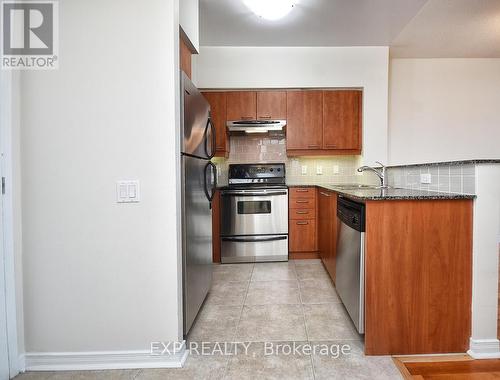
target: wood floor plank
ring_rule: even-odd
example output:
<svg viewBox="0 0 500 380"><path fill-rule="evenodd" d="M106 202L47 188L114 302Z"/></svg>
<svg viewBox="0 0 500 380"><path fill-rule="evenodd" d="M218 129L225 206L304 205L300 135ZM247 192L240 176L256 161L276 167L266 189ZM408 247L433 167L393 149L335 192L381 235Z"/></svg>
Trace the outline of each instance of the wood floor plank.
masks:
<svg viewBox="0 0 500 380"><path fill-rule="evenodd" d="M467 355L455 355L451 356L413 357L394 357L393 360L405 379L406 380L500 380L500 360L495 359L487 360L475 360Z"/></svg>

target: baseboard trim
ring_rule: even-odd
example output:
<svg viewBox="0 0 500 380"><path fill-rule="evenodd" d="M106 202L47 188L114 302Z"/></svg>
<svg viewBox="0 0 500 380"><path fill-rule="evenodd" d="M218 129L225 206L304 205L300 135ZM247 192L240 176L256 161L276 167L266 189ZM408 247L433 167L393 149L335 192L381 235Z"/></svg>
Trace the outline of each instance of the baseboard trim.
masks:
<svg viewBox="0 0 500 380"><path fill-rule="evenodd" d="M42 353L34 352L23 354L19 361L24 364L24 371L57 371L80 370L99 370L153 368L181 368L184 364L189 352L184 345L175 353L167 355L152 355L149 350L131 351L108 351L86 352L48 352Z"/></svg>
<svg viewBox="0 0 500 380"><path fill-rule="evenodd" d="M496 359L500 358L500 341L497 339L476 339L470 338L470 348L467 352L472 358L477 359Z"/></svg>

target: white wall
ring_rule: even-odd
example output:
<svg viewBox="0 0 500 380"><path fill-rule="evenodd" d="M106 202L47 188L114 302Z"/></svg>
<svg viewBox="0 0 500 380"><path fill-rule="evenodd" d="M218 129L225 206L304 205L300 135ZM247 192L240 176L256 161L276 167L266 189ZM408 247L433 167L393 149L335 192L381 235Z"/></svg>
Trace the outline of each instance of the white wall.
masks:
<svg viewBox="0 0 500 380"><path fill-rule="evenodd" d="M476 166L476 191L477 197L474 204L473 257L473 284L471 349L469 353L475 358L490 357L500 357L500 346L497 338L498 300L498 273L500 234L500 165L481 164Z"/></svg>
<svg viewBox="0 0 500 380"><path fill-rule="evenodd" d="M25 340L27 352L48 352L130 350L147 350L151 341L174 340L180 338L179 309L177 184L178 166L178 1L150 0L146 6L139 1L107 0L100 1L66 0L60 3L60 54L59 71L24 71L21 82L21 141L22 159ZM116 204L115 199L115 181L128 178L141 180L142 201L137 204Z"/></svg>
<svg viewBox="0 0 500 380"><path fill-rule="evenodd" d="M319 47L201 47L200 54L193 57L193 74L195 83L201 88L290 88L313 87L364 87L363 112L363 152L364 162L371 164L377 160L384 162L387 158L387 120L388 98L388 47L353 47L341 48Z"/></svg>
<svg viewBox="0 0 500 380"><path fill-rule="evenodd" d="M498 109L500 102L500 59L392 59L390 67L389 154L390 164L404 164L482 158L500 158L500 113Z"/></svg>
<svg viewBox="0 0 500 380"><path fill-rule="evenodd" d="M198 53L200 48L199 43L199 0L180 0L179 5L179 21L180 25L192 44L195 49Z"/></svg>

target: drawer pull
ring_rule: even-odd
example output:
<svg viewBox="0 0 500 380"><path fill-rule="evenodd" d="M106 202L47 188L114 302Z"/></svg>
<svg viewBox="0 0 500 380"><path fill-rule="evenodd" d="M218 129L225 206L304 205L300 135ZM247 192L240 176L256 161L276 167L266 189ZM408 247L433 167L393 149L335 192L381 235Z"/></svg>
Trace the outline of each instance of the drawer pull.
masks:
<svg viewBox="0 0 500 380"><path fill-rule="evenodd" d="M296 192L300 192L304 193L309 192L309 189L296 189Z"/></svg>
<svg viewBox="0 0 500 380"><path fill-rule="evenodd" d="M299 221L295 223L298 225L307 225L310 223L307 221Z"/></svg>
<svg viewBox="0 0 500 380"><path fill-rule="evenodd" d="M308 148L318 148L321 146L317 145L308 145Z"/></svg>
<svg viewBox="0 0 500 380"><path fill-rule="evenodd" d="M296 200L296 203L309 203L309 201L307 200Z"/></svg>
<svg viewBox="0 0 500 380"><path fill-rule="evenodd" d="M338 145L331 144L327 144L326 147L329 148L336 148L337 146Z"/></svg>
<svg viewBox="0 0 500 380"><path fill-rule="evenodd" d="M328 197L331 197L331 195L323 192L320 192L320 194Z"/></svg>
<svg viewBox="0 0 500 380"><path fill-rule="evenodd" d="M299 210L295 212L297 213L295 214L307 214L310 212L308 211L303 211Z"/></svg>
<svg viewBox="0 0 500 380"><path fill-rule="evenodd" d="M241 116L241 120L253 120L253 117L251 116Z"/></svg>
<svg viewBox="0 0 500 380"><path fill-rule="evenodd" d="M262 119L271 119L271 116L260 116L257 118Z"/></svg>

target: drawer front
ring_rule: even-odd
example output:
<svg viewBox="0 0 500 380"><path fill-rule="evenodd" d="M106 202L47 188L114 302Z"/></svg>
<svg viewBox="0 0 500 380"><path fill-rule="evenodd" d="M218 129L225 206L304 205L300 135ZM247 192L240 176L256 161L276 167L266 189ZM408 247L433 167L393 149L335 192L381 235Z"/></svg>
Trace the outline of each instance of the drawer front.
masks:
<svg viewBox="0 0 500 380"><path fill-rule="evenodd" d="M297 208L295 209L291 209L289 212L289 219L292 220L301 220L316 219L316 209L303 209Z"/></svg>
<svg viewBox="0 0 500 380"><path fill-rule="evenodd" d="M316 221L313 219L309 220L291 220L289 226L289 246L291 252L312 252L317 251L317 238Z"/></svg>
<svg viewBox="0 0 500 380"><path fill-rule="evenodd" d="M290 197L291 199L298 198L316 198L316 188L314 187L306 187L304 188L290 188L289 191Z"/></svg>
<svg viewBox="0 0 500 380"><path fill-rule="evenodd" d="M291 198L289 201L289 208L292 209L311 209L315 210L316 208L316 199L314 198Z"/></svg>

